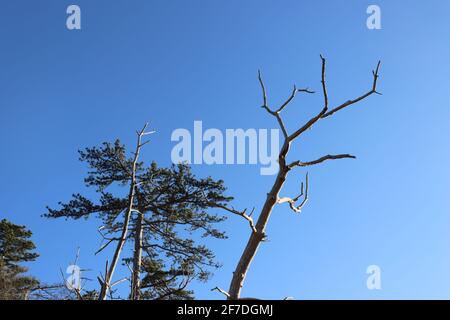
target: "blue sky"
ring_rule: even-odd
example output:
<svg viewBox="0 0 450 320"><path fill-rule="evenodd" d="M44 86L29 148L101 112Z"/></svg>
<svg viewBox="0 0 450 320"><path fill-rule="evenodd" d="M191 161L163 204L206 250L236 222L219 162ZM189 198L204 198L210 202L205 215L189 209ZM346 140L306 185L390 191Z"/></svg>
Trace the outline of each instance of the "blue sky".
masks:
<svg viewBox="0 0 450 320"><path fill-rule="evenodd" d="M92 195L82 184L86 168L77 159L77 149L118 138L131 146L135 139L134 132L148 120L157 131L143 153L144 161L156 160L160 165L170 165L171 133L176 128L193 129L194 120L202 120L204 128L276 128L275 120L261 109L261 95L256 75L259 68L263 71L270 103L274 105L286 98L294 84L320 90L320 53L327 58L330 105L337 105L366 91L371 86L371 72L378 59L382 60L379 86L382 96L374 96L321 122L294 144L289 159L311 160L329 153L352 153L359 159L330 162L310 169L310 200L301 215L295 215L285 206L276 207L267 230L269 239L258 252L244 286L243 295L277 299L290 296L300 299L386 299L450 298L450 248L448 188L450 158L448 124L450 117L449 62L450 46L448 42L450 3L443 1L246 1L121 1L74 1L82 10L82 30L70 31L65 28L66 9L72 2L58 0L34 1L2 1L0 13L0 88L0 178L0 215L32 229L41 258L30 266L30 272L46 282L60 281L59 269L64 268L73 260L77 247L81 248L80 266L92 269L85 276L95 279L108 254L94 256L100 240L96 232L97 221L46 220L40 217L47 205L54 206L79 190ZM260 209L275 177L259 175L259 165L194 166L195 174L224 179L237 208L254 207ZM249 234L248 225L237 217L231 217L224 225L230 239L208 242L224 265L207 284L193 284L197 298L220 299L221 295L208 291L217 285L226 289ZM284 113L286 124L291 132L321 108L322 96L300 96ZM371 4L379 4L382 14L382 30L366 29L366 8ZM366 268L373 263L381 267L382 290L366 289ZM290 176L282 195L294 195L305 172L299 169Z"/></svg>

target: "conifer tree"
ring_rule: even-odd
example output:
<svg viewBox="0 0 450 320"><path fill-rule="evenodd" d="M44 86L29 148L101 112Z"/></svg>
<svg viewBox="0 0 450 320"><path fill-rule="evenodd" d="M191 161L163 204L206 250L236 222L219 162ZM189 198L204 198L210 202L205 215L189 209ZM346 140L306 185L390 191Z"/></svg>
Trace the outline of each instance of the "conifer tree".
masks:
<svg viewBox="0 0 450 320"><path fill-rule="evenodd" d="M38 285L38 281L32 277L24 274L29 270L21 263L33 261L39 256L35 251L35 245L30 239L32 233L24 226L16 225L4 219L0 221L0 300L17 300L26 299L31 289Z"/></svg>
<svg viewBox="0 0 450 320"><path fill-rule="evenodd" d="M128 156L124 145L118 140L113 143L105 142L99 147L88 148L79 152L81 161L86 162L90 169L85 180L86 186L95 188L99 196L96 201L87 198L78 193L67 203L60 202L60 209L54 209L47 207L48 211L44 216L50 218L66 218L75 219L97 217L103 222L99 230L104 242L97 254L113 243L117 245L113 261L108 261L104 276L99 279L101 286L100 299L105 299L111 288L122 280L112 281L113 269L124 247L130 248L124 244L129 242L133 250L126 251L122 259L123 263L131 270L131 286L130 299L192 299L192 292L186 289L191 280L208 280L210 269L219 267L211 250L194 239L208 237L220 239L225 238L225 234L214 226L223 221L226 217L208 212L212 208L225 206L232 198L224 195L225 188L223 181L206 178L197 178L186 164L173 165L168 168L161 168L154 162L147 166L138 159L140 148L148 142L142 142L142 138L147 134L146 127L138 133L138 140L135 151L132 155ZM128 194L121 193L120 187L128 188Z"/></svg>

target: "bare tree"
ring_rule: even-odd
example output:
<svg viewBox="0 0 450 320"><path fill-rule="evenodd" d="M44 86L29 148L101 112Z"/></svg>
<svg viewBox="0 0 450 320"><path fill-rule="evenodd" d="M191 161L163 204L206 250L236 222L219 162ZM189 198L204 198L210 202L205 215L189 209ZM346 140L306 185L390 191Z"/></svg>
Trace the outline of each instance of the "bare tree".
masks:
<svg viewBox="0 0 450 320"><path fill-rule="evenodd" d="M228 292L216 287L215 289L222 293L229 299L235 300L240 298L241 290L247 273L251 263L261 243L266 237L265 231L272 211L276 204L288 203L291 209L296 213L300 213L308 198L308 174L306 177L305 189L302 182L300 195L293 197L280 197L280 192L287 178L289 172L296 167L306 167L322 163L329 160L333 160L349 158L354 159L355 157L349 154L326 155L315 160L306 162L298 160L291 163L287 163L286 158L293 142L320 120L327 118L339 111L364 99L374 94L379 94L377 87L378 73L381 61L379 61L373 73L373 81L371 89L355 99L349 100L333 108L329 109L328 93L325 79L326 69L326 59L320 56L322 63L321 80L324 103L323 107L320 112L291 134L289 134L281 117L281 113L294 99L298 93L315 93L307 88L303 89L298 89L295 85L289 98L279 107L273 110L268 104L265 86L260 72L258 72L258 78L262 89L263 103L262 107L271 115L275 117L283 134L284 142L278 156L279 170L273 186L268 194L256 224L254 224L251 215L247 215L245 210L241 212L234 210L228 210L243 217L248 220L251 228L251 235L234 272ZM301 199L299 204L296 203Z"/></svg>

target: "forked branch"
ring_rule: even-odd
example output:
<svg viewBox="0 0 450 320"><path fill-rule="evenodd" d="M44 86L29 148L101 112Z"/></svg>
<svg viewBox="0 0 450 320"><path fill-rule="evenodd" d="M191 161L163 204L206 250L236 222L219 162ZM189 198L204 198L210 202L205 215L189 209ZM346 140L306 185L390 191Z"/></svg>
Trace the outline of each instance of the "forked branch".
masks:
<svg viewBox="0 0 450 320"><path fill-rule="evenodd" d="M277 109L275 111L271 110L267 103L267 97L265 85L263 81L262 76L260 71L258 71L258 78L262 91L263 99L263 103L262 108L266 109L267 112L276 118L282 131L283 135L285 139L289 136L285 126L280 114L286 106L288 106L298 93L309 93L311 94L315 92L306 88L298 89L295 84L291 94L285 102Z"/></svg>
<svg viewBox="0 0 450 320"><path fill-rule="evenodd" d="M321 119L328 109L328 96L326 82L326 62L325 58L321 55L320 57L322 62L321 73L321 81L324 103L324 105L322 109L317 115L312 118L305 124L286 139L290 142L294 141L297 138L303 133L312 127L317 121Z"/></svg>
<svg viewBox="0 0 450 320"><path fill-rule="evenodd" d="M309 186L308 177L308 172L306 175L306 179L305 183L306 187L304 191L304 185L302 181L301 186L301 190L299 195L294 198L285 197L281 198L278 198L277 203L280 204L288 202L290 207L295 213L300 213L303 207L306 203L308 200L308 190ZM296 207L296 202L303 197L303 199L300 204Z"/></svg>
<svg viewBox="0 0 450 320"><path fill-rule="evenodd" d="M257 232L252 216L253 213L255 209L254 207L250 213L251 214L247 214L247 209L245 209L242 211L235 210L234 208L225 206L226 205L218 204L212 204L212 206L214 206L218 208L220 208L231 213L238 215L242 217L246 220L247 220L249 224L252 231L253 232Z"/></svg>
<svg viewBox="0 0 450 320"><path fill-rule="evenodd" d="M286 158L291 147L291 143L320 120L328 117L341 110L366 98L373 94L379 94L377 87L378 74L381 62L378 62L376 69L372 72L373 76L373 81L371 89L364 94L358 97L329 110L329 102L326 81L326 59L321 55L321 83L323 98L323 106L321 110L304 124L291 134L289 135L280 114L293 100L297 93L313 93L313 91L306 89L297 89L295 86L291 94L285 102L279 107L273 110L268 106L266 88L261 76L261 72L258 72L258 79L262 89L263 103L262 107L271 115L275 117L283 133L284 138L284 142L279 154L279 171L272 187L268 194L256 224L253 224L253 220L248 220L245 211L239 212L233 209L228 211L241 215L249 221L253 232L252 232L235 270L233 276L227 296L230 299L236 300L240 298L240 293L250 265L260 245L264 240L266 227L273 209L276 204L289 203L291 209L295 212L300 212L308 199L308 175L306 179L305 189L301 185L301 191L299 195L293 198L284 197L280 199L279 194L284 184L291 169L295 167L305 167L315 165L330 160L334 160L348 158L354 159L355 157L349 154L327 155L315 160L306 162L299 161L295 161L288 165L286 163ZM299 205L295 204L303 197Z"/></svg>
<svg viewBox="0 0 450 320"><path fill-rule="evenodd" d="M376 94L381 95L381 93L377 91L377 83L379 76L378 74L381 63L381 61L378 61L377 65L375 70L372 70L373 77L373 81L371 90L370 90L364 94L354 99L346 101L346 102L334 108L328 112L323 115L322 118L325 118L332 115L338 111L339 111L364 99L373 94Z"/></svg>

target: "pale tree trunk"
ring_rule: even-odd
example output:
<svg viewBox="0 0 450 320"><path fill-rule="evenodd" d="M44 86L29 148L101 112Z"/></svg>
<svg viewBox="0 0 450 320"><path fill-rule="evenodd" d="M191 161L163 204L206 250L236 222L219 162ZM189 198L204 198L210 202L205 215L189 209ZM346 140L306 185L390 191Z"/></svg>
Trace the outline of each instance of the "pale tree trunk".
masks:
<svg viewBox="0 0 450 320"><path fill-rule="evenodd" d="M142 257L143 231L144 213L140 207L137 218L135 228L134 249L133 262L132 285L131 300L140 300L141 296L141 279Z"/></svg>
<svg viewBox="0 0 450 320"><path fill-rule="evenodd" d="M274 184L268 195L265 203L255 227L257 230L252 232L244 251L233 275L229 291L229 299L239 299L244 280L250 265L257 251L260 244L263 240L265 236L265 230L273 208L275 205L280 191L285 182L288 171L283 168L286 168L281 166ZM290 144L288 143L283 147L287 152ZM284 157L279 159L284 162Z"/></svg>
<svg viewBox="0 0 450 320"><path fill-rule="evenodd" d="M99 300L105 300L111 287L115 284L111 282L113 276L122 251L124 245L127 239L131 215L134 210L134 205L136 189L136 170L140 152L141 148L145 143L142 143L142 137L147 134L145 131L148 125L147 123L140 132L137 132L137 143L132 165L129 194L128 197L128 206L125 213L121 235L119 239L110 265L106 264L105 277L101 282L101 289L99 297Z"/></svg>
<svg viewBox="0 0 450 320"><path fill-rule="evenodd" d="M251 217L245 213L245 210L241 212L232 209L224 208L229 211L242 216L249 221L252 232L235 270L230 285L228 293L218 287L214 288L224 294L228 299L235 300L240 299L242 287L252 261L260 245L265 240L265 230L269 220L272 211L276 204L287 203L294 212L299 213L308 199L308 174L306 177L306 191L304 192L302 182L301 189L301 193L297 196L292 198L279 196L281 190L286 180L288 174L294 167L305 167L321 163L328 160L348 158L356 158L350 154L327 155L316 160L307 162L295 161L286 165L286 157L288 153L292 142L309 129L318 121L334 114L334 113L360 101L373 94L378 94L376 88L380 63L379 61L376 68L373 72L373 79L372 88L367 92L353 100L349 100L342 104L330 110L328 108L328 98L325 80L325 71L326 63L325 59L321 56L322 64L322 74L321 81L324 100L324 106L322 110L305 124L289 136L280 114L283 110L294 98L297 93L314 93L306 89L298 89L294 86L292 93L288 99L276 110L272 110L267 103L266 90L260 74L258 78L262 89L263 97L263 107L266 111L277 119L284 137L284 142L279 155L279 171L275 181L266 199L256 224L255 226ZM298 205L295 204L303 196L303 201Z"/></svg>

